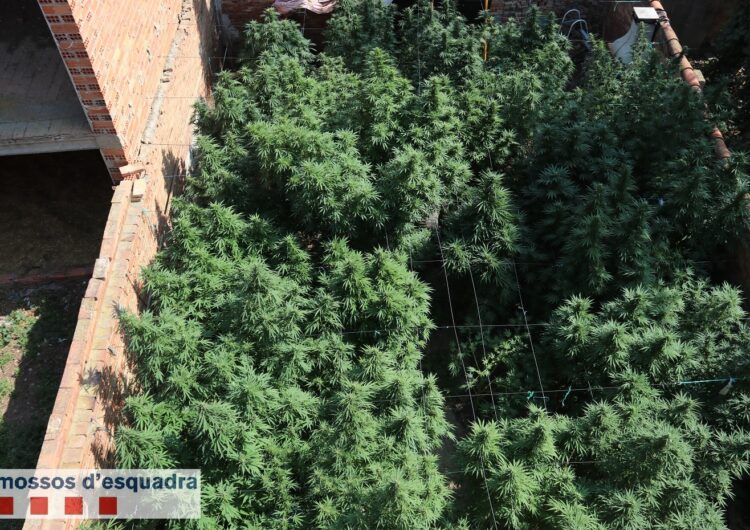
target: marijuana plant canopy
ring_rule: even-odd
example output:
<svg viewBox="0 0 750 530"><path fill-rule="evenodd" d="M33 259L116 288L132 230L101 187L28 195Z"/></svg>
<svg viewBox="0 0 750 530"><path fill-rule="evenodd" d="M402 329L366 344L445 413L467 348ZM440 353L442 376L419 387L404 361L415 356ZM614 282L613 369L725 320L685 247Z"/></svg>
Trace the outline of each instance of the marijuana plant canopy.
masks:
<svg viewBox="0 0 750 530"><path fill-rule="evenodd" d="M360 529L724 528L723 510L735 480L748 470L748 331L739 288L715 282L707 262L747 233L747 182L741 156L721 165L713 159L703 105L648 43L642 42L631 65L620 65L598 44L576 89L567 44L550 18L533 11L524 21L467 23L450 3L419 2L402 11L374 0L343 0L332 16L323 52L315 54L295 24L270 13L247 27L242 61L215 81L214 104L197 107L198 157L184 196L175 203L169 243L143 275L152 304L142 315L124 315L123 325L137 381L126 398L116 444L119 466L202 468L203 519L166 525L171 528Z"/></svg>

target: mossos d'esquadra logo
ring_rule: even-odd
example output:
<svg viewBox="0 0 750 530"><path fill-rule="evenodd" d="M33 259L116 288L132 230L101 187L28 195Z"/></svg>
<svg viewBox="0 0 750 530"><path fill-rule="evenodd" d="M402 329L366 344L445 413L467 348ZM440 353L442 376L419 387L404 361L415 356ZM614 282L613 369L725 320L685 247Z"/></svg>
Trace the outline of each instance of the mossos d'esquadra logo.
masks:
<svg viewBox="0 0 750 530"><path fill-rule="evenodd" d="M196 519L201 517L200 495L201 483L200 470L192 469L158 470L124 470L104 469L70 470L35 469L29 470L8 469L0 471L0 519Z"/></svg>

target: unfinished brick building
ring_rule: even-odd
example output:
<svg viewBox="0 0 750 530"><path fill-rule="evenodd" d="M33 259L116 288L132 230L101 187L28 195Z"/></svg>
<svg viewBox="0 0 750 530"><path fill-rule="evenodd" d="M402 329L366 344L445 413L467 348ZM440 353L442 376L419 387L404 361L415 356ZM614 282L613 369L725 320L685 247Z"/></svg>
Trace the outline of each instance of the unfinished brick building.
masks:
<svg viewBox="0 0 750 530"><path fill-rule="evenodd" d="M218 68L216 23L213 0L15 0L0 3L0 168L21 157L35 161L51 156L60 170L55 182L46 182L51 194L64 192L66 176L78 178L68 155L80 152L98 157L102 172L91 171L79 193L86 193L86 187L105 187L102 224L89 227L100 247L90 258L88 289L82 302L77 325L39 459L39 468L86 468L103 464L109 456L111 426L105 413L115 401L104 390L105 383L122 373L124 358L115 312L116 308L138 309L138 271L155 255L167 218L170 199L189 167L193 131L191 110L198 99L208 97L213 69ZM72 528L75 522L28 521L25 528ZM18 185L37 177L31 173L18 178ZM0 275L0 281L18 281L14 274ZM22 190L12 200L23 201Z"/></svg>

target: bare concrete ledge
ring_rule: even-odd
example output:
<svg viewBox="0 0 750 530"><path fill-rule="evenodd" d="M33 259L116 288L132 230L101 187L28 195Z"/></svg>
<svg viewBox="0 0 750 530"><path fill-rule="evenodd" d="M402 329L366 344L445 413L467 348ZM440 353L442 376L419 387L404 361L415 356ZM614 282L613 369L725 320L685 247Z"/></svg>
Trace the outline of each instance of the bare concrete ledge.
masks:
<svg viewBox="0 0 750 530"><path fill-rule="evenodd" d="M94 134L90 132L77 135L51 136L13 139L0 139L0 156L37 154L98 149L99 147Z"/></svg>

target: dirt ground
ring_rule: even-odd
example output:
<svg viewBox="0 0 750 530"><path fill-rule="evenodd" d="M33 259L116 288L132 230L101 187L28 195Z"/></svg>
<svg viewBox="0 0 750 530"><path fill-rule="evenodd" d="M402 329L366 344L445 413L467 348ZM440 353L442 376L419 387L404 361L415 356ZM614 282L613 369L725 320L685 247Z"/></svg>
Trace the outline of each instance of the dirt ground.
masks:
<svg viewBox="0 0 750 530"><path fill-rule="evenodd" d="M67 153L0 157L0 260L0 275L13 273L19 276L64 270L70 268L92 265L97 256L112 197L111 181L98 151L79 151Z"/></svg>
<svg viewBox="0 0 750 530"><path fill-rule="evenodd" d="M80 279L60 282L31 286L0 288L0 468L30 468L35 467L49 415L52 409L76 323L78 311L87 283Z"/></svg>

